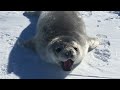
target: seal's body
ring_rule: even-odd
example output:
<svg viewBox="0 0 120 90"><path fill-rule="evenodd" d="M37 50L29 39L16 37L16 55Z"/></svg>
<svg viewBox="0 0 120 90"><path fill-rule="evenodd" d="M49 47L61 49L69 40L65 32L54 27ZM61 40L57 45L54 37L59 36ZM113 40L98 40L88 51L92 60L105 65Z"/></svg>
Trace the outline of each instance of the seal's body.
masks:
<svg viewBox="0 0 120 90"><path fill-rule="evenodd" d="M99 45L99 41L97 39L88 37L86 33L85 25L82 18L79 13L78 11L42 11L40 14L40 16L37 25L37 30L36 34L34 38L24 43L25 46L30 47L35 50L42 59L46 61L51 63L55 63L61 66L62 66L63 70L68 71L70 71L75 64L79 64L83 59L88 52L89 51L95 48Z"/></svg>

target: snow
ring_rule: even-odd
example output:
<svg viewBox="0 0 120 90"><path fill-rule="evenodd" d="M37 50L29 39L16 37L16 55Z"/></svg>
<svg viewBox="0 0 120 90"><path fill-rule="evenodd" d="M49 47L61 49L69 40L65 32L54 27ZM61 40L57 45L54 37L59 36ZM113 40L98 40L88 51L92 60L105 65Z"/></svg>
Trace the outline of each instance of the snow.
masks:
<svg viewBox="0 0 120 90"><path fill-rule="evenodd" d="M120 48L119 44L120 40L120 19L119 12L111 11L81 11L81 15L82 15L85 22L87 28L87 32L89 36L94 36L98 37L101 41L101 45L94 50L89 53L88 54L84 59L82 63L76 67L73 71L69 72L65 72L58 67L58 66L43 62L40 59L34 52L28 49L24 48L18 44L18 40L27 40L33 36L34 36L35 32L36 25L38 17L36 16L28 16L24 14L24 11L1 11L0 14L0 66L0 79L115 79L120 78Z"/></svg>

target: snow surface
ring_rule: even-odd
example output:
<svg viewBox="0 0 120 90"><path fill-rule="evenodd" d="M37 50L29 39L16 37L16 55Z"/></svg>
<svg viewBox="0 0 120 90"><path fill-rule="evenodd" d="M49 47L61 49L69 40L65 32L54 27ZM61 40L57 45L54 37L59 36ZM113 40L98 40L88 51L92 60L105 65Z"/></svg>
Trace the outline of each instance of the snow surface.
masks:
<svg viewBox="0 0 120 90"><path fill-rule="evenodd" d="M0 78L3 79L65 79L116 79L120 78L120 45L120 16L119 18L120 13L117 11L118 12L112 11L81 11L81 15L83 16L87 29L87 32L89 36L94 36L100 38L101 42L101 45L94 50L89 53L88 54L84 59L82 63L76 67L73 71L69 72L65 72L58 67L59 66L49 64L42 61L40 59L34 52L28 49L24 48L19 45L18 44L18 40L27 40L34 36L35 32L36 25L38 17L36 16L25 15L23 11L1 11L0 14L0 48Z"/></svg>

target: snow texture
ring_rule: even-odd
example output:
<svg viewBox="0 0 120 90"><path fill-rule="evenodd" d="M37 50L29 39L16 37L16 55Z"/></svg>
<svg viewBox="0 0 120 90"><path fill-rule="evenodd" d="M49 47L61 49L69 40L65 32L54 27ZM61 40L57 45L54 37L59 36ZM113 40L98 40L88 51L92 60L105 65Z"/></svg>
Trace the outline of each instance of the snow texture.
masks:
<svg viewBox="0 0 120 90"><path fill-rule="evenodd" d="M85 22L87 28L87 32L89 36L93 36L98 37L101 41L101 42L100 46L95 49L86 55L86 56L81 64L77 66L74 70L70 72L66 72L56 65L54 65L41 61L39 57L33 51L26 48L20 46L18 42L18 41L22 41L27 40L29 39L35 35L36 25L38 18L37 16L33 16L27 15L24 14L24 11L1 11L0 14L0 66L0 78L3 79L116 79L120 78L120 45L119 47L120 41L120 12L118 11L81 11L81 15L82 15Z"/></svg>

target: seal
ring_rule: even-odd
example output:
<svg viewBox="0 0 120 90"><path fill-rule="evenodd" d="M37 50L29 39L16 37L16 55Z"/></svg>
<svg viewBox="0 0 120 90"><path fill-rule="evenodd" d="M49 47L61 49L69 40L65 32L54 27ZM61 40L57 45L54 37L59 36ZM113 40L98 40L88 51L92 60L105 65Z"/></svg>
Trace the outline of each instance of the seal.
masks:
<svg viewBox="0 0 120 90"><path fill-rule="evenodd" d="M40 15L37 25L37 31L35 36L30 40L26 41L23 43L25 47L30 48L35 51L36 51L38 55L43 59L41 60L47 61L47 62L59 65L65 71L71 71L74 67L76 65L81 63L81 62L84 58L86 54L95 48L99 45L99 41L97 38L89 37L86 33L86 29L85 24L82 18L82 17L78 11L42 11L38 13L36 12L34 12ZM33 14L33 11L32 13Z"/></svg>

